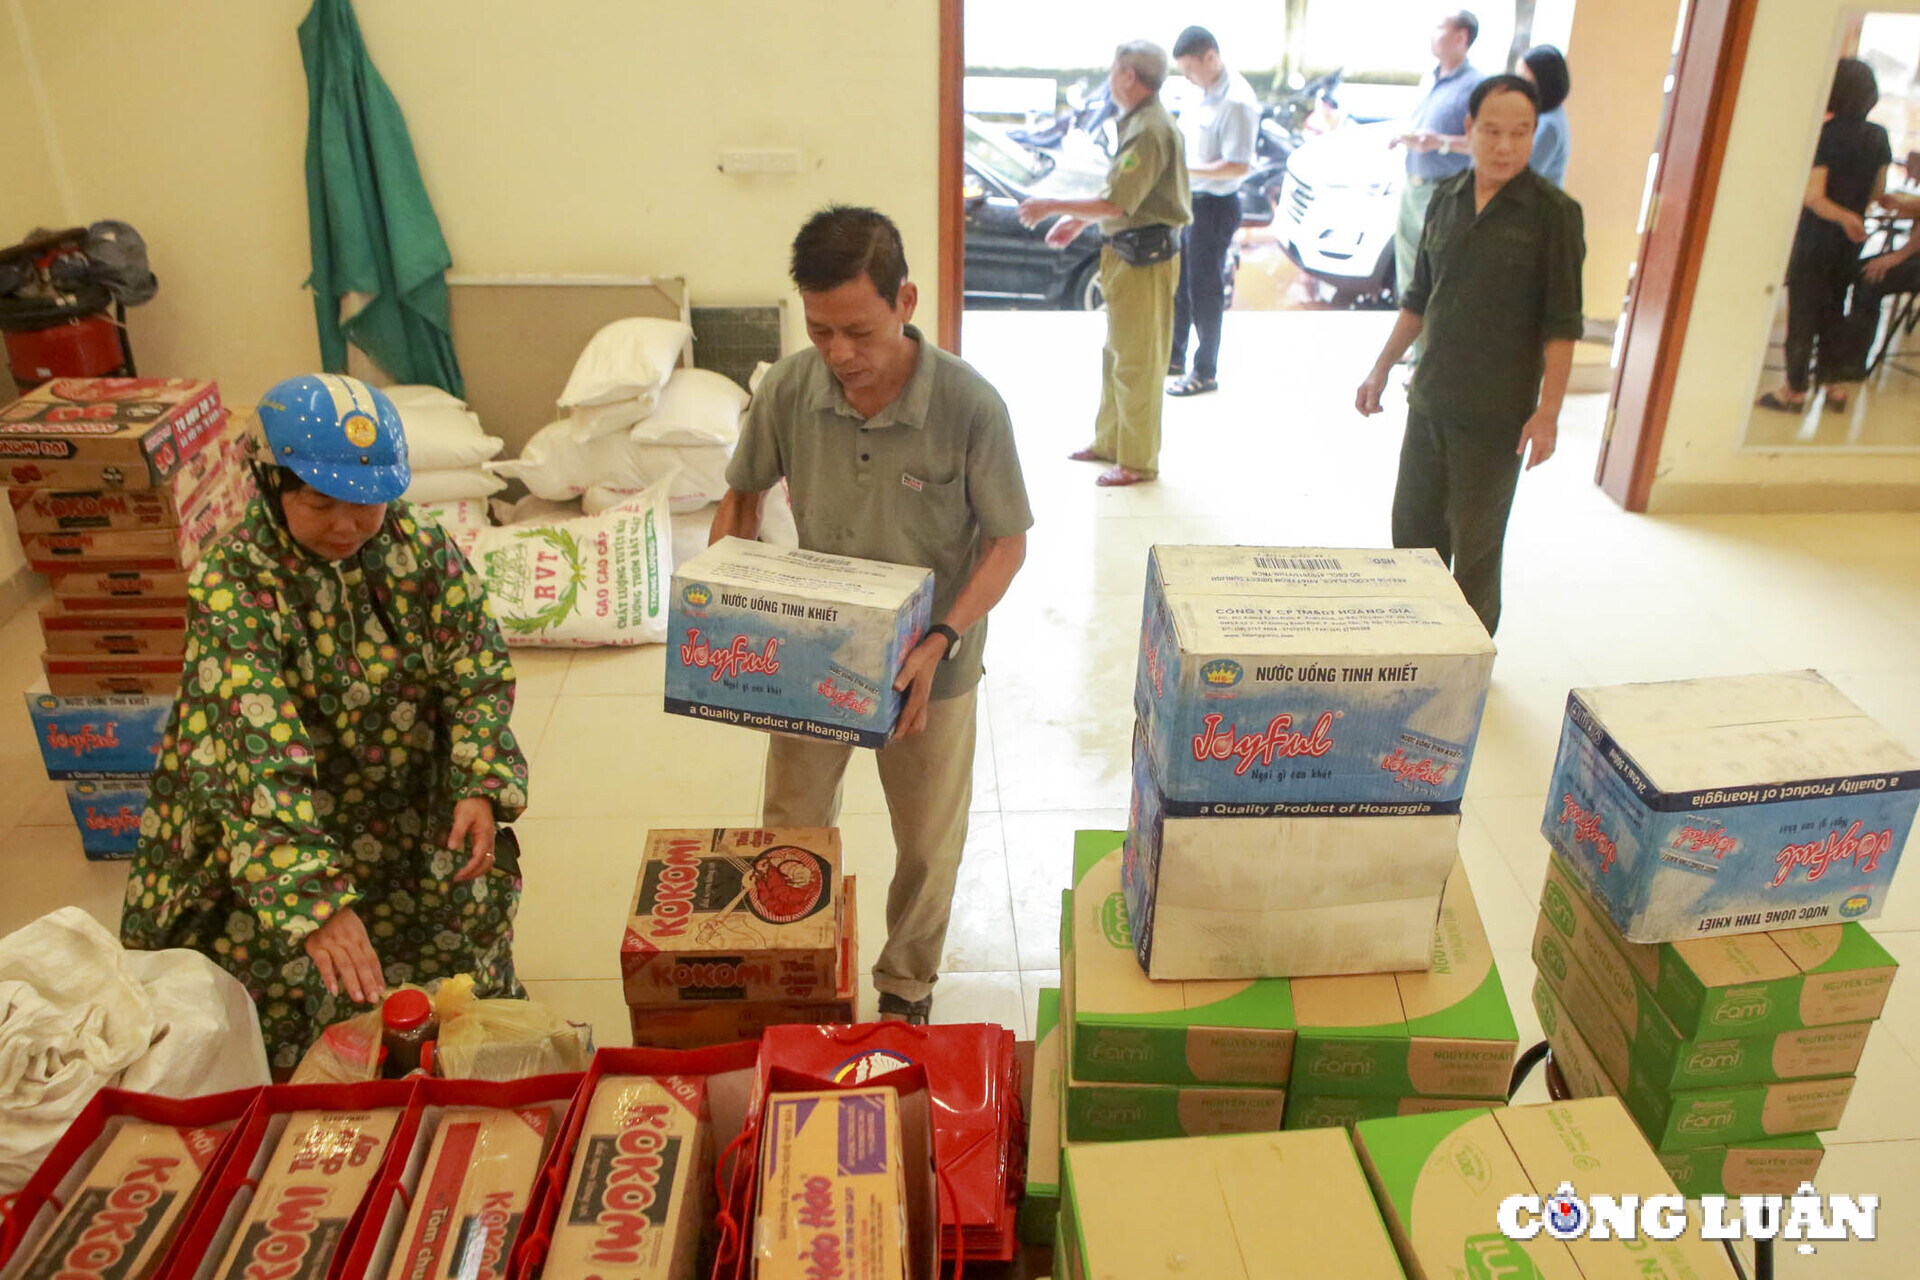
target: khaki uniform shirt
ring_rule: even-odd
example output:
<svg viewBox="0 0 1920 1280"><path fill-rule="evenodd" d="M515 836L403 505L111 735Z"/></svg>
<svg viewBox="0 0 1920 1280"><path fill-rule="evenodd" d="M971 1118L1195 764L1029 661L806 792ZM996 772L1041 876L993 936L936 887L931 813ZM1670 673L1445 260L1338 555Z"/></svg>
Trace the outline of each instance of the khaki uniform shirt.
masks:
<svg viewBox="0 0 1920 1280"><path fill-rule="evenodd" d="M1157 94L1136 107L1119 121L1119 145L1100 197L1126 210L1126 216L1099 220L1102 235L1153 225L1184 226L1192 222L1189 177L1182 138L1178 127Z"/></svg>
<svg viewBox="0 0 1920 1280"><path fill-rule="evenodd" d="M786 478L801 546L810 550L928 568L936 574L932 622L942 622L977 564L983 539L1021 535L1033 524L1008 412L995 389L966 363L925 340L914 326L906 331L919 345L918 366L898 398L869 419L852 407L821 354L811 347L785 358L769 370L748 410L726 480L733 489L761 493ZM964 636L958 656L939 665L932 697L963 695L980 680L987 627L984 619Z"/></svg>

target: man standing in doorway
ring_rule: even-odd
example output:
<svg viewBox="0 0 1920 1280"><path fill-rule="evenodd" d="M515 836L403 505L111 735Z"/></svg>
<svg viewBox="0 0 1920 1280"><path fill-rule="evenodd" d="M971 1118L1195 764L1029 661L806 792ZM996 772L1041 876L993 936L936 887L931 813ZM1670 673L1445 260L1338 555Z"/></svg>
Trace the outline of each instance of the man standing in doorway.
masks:
<svg viewBox="0 0 1920 1280"><path fill-rule="evenodd" d="M938 349L910 323L917 303L898 230L890 219L870 208L832 207L809 219L792 244L790 274L801 295L811 347L773 365L749 406L710 537L756 537L765 493L784 477L803 549L930 568L935 578L932 628L907 658L895 687L908 695L892 740L876 754L898 852L887 902L888 940L873 969L882 1020L927 1022L968 827L975 748L976 700L989 614L1022 566L1031 514L1007 409L993 387L963 361ZM776 734L769 744L762 820L769 826L831 827L837 823L850 746Z"/></svg>
<svg viewBox="0 0 1920 1280"><path fill-rule="evenodd" d="M1379 413L1390 370L1415 339L1424 335L1428 347L1409 384L1409 407L1392 513L1394 546L1433 548L1449 563L1467 601L1491 634L1500 619L1502 544L1524 453L1529 470L1551 456L1582 320L1583 217L1577 202L1528 167L1537 115L1536 89L1521 77L1502 75L1481 81L1470 97L1468 124L1472 169L1437 185L1395 327L1355 401L1363 416Z"/></svg>
<svg viewBox="0 0 1920 1280"><path fill-rule="evenodd" d="M1469 97L1484 76L1466 60L1480 28L1476 15L1464 9L1440 17L1431 33L1430 50L1437 62L1407 132L1393 141L1407 149L1406 172L1395 235L1396 289L1403 293L1409 287L1427 208L1438 183L1468 168L1466 125Z"/></svg>
<svg viewBox="0 0 1920 1280"><path fill-rule="evenodd" d="M1149 41L1121 44L1110 69L1109 92L1122 111L1118 147L1100 196L1075 200L1031 198L1021 204L1018 215L1025 227L1062 214L1046 236L1047 244L1063 250L1090 220L1099 220L1103 238L1099 272L1108 317L1101 399L1093 444L1070 455L1074 460L1112 463L1095 481L1102 486L1128 486L1157 478L1164 376L1170 362L1175 291L1180 277L1180 230L1192 220L1188 175L1180 132L1158 96L1169 68L1165 51Z"/></svg>
<svg viewBox="0 0 1920 1280"><path fill-rule="evenodd" d="M1190 25L1176 40L1172 54L1183 75L1203 92L1202 102L1183 111L1180 118L1191 188L1192 222L1183 233L1180 278L1176 293L1168 394L1183 397L1217 390L1217 364L1225 300L1225 266L1232 239L1241 221L1239 189L1254 160L1260 117L1259 102L1245 77L1225 67L1216 38L1205 28ZM1199 333L1191 374L1187 370L1186 355L1190 329Z"/></svg>

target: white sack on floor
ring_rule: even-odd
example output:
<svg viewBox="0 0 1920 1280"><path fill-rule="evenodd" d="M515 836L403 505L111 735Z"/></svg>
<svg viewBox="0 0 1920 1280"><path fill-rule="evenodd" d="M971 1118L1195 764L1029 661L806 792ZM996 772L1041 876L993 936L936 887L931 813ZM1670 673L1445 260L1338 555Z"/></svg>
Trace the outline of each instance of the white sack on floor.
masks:
<svg viewBox="0 0 1920 1280"><path fill-rule="evenodd" d="M465 535L458 540L473 567L485 579L489 605L509 645L575 648L663 643L666 639L672 568L672 536L666 488L662 486L640 496L634 503L599 515L550 524L522 524Z"/></svg>
<svg viewBox="0 0 1920 1280"><path fill-rule="evenodd" d="M188 1097L269 1083L269 1072L254 1006L241 983L194 951L128 952L87 912L68 906L0 938L0 1195L19 1190L67 1126L101 1087L121 1087L176 1097Z"/></svg>
<svg viewBox="0 0 1920 1280"><path fill-rule="evenodd" d="M741 416L750 398L732 379L710 370L683 367L672 375L655 411L632 427L629 437L636 445L734 445L738 440Z"/></svg>
<svg viewBox="0 0 1920 1280"><path fill-rule="evenodd" d="M628 445L629 451L622 461L627 478L591 484L584 495L584 508L590 513L609 509L632 500L638 493L670 479L670 503L675 514L693 512L723 499L727 490L726 471L731 455L732 445Z"/></svg>
<svg viewBox="0 0 1920 1280"><path fill-rule="evenodd" d="M506 482L490 471L476 467L471 469L436 471L415 469L404 497L418 505L430 505L469 499L483 499L506 488Z"/></svg>
<svg viewBox="0 0 1920 1280"><path fill-rule="evenodd" d="M464 402L439 388L430 386L399 385L383 389L398 410L408 445L410 466L415 472L472 469L496 457L504 447L504 441L485 434L478 417L468 410Z"/></svg>
<svg viewBox="0 0 1920 1280"><path fill-rule="evenodd" d="M466 410L466 402L441 388L426 384L399 384L380 388L398 408L403 410L409 407L449 408L456 410Z"/></svg>
<svg viewBox="0 0 1920 1280"><path fill-rule="evenodd" d="M661 391L693 335L690 325L658 318L633 317L612 322L595 334L579 357L558 403L564 408L607 404Z"/></svg>
<svg viewBox="0 0 1920 1280"><path fill-rule="evenodd" d="M434 504L416 504L416 510L418 514L437 523L451 534L463 530L478 530L490 527L492 522L488 517L486 501L479 499L464 499L450 502Z"/></svg>
<svg viewBox="0 0 1920 1280"><path fill-rule="evenodd" d="M652 390L640 396L602 405L576 407L569 410L567 418L579 440L588 441L609 435L625 433L654 412L657 406L658 397Z"/></svg>

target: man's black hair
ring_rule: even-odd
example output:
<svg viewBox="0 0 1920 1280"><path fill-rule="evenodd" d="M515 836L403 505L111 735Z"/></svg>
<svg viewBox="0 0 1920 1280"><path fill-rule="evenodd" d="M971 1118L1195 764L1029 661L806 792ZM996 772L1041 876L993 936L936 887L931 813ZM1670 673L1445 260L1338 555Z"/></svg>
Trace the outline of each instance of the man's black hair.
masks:
<svg viewBox="0 0 1920 1280"><path fill-rule="evenodd" d="M1528 50L1521 59L1532 74L1537 89L1538 105L1541 112L1553 111L1564 103L1570 92L1570 73L1562 52L1552 45L1539 45Z"/></svg>
<svg viewBox="0 0 1920 1280"><path fill-rule="evenodd" d="M1203 27L1195 25L1184 29L1177 38L1172 48L1172 57L1177 58L1203 55L1210 51L1218 52L1219 48L1217 40L1211 32Z"/></svg>
<svg viewBox="0 0 1920 1280"><path fill-rule="evenodd" d="M1467 33L1468 47L1471 48L1479 35L1480 24L1476 15L1471 10L1461 9L1447 16L1446 21Z"/></svg>
<svg viewBox="0 0 1920 1280"><path fill-rule="evenodd" d="M1878 102L1879 94L1876 75L1868 64L1856 58L1841 58L1838 64L1830 92L1827 109L1836 119L1851 120L1863 120Z"/></svg>
<svg viewBox="0 0 1920 1280"><path fill-rule="evenodd" d="M1512 92L1521 94L1531 103L1537 116L1540 109L1540 96L1533 83L1518 75L1502 74L1484 78L1472 91L1469 98L1469 117L1477 117L1484 102L1496 93Z"/></svg>
<svg viewBox="0 0 1920 1280"><path fill-rule="evenodd" d="M866 275L887 305L894 306L908 274L901 235L892 220L875 209L835 204L816 213L804 224L792 243L789 274L799 290L809 293L825 293Z"/></svg>

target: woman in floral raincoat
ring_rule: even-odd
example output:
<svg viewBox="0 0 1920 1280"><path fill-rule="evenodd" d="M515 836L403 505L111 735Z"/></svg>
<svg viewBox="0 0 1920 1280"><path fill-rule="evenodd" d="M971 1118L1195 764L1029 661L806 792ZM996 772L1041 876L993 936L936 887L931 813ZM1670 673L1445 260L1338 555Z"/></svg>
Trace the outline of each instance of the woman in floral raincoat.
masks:
<svg viewBox="0 0 1920 1280"><path fill-rule="evenodd" d="M183 684L154 779L127 892L121 937L130 948L196 948L239 977L254 996L272 1065L286 1072L326 1025L380 999L388 986L472 972L481 996L521 996L510 953L519 871L493 868L495 823L514 820L526 805L527 767L509 726L515 676L478 579L440 528L390 503L410 480L398 414L384 395L353 379L313 375L282 382L262 402L261 496L193 573Z"/></svg>

